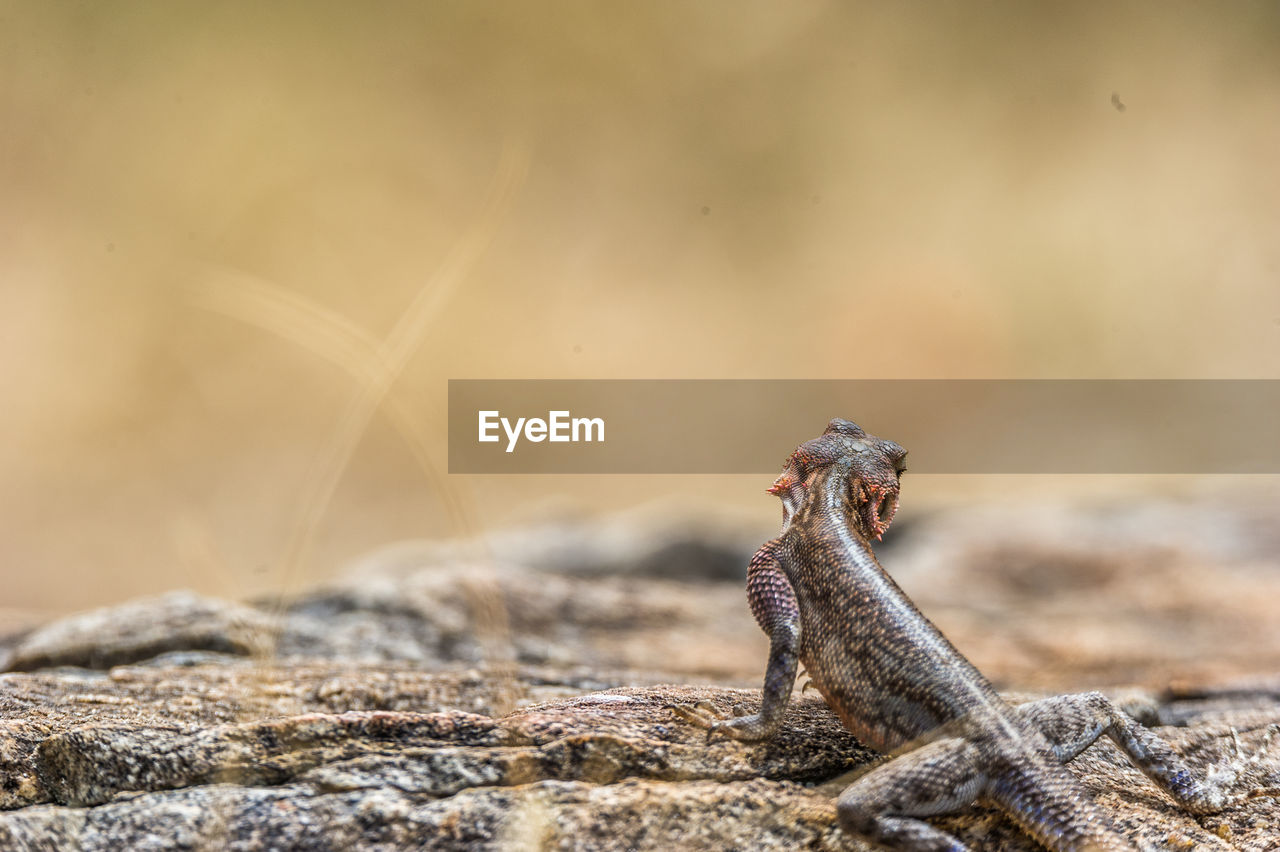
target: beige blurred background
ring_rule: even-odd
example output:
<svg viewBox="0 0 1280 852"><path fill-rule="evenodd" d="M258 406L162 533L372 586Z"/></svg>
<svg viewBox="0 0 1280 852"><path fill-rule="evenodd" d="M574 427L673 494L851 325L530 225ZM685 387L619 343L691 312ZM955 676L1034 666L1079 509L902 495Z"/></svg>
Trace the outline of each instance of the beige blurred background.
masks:
<svg viewBox="0 0 1280 852"><path fill-rule="evenodd" d="M0 553L4 617L18 620L181 586L238 598L324 577L357 555L396 538L437 538L569 512L605 512L672 497L754 511L768 529L777 515L754 477L431 477L445 466L445 392L448 378L1275 377L1280 335L1280 12L1273 4L865 4L811 0L794 3L0 4ZM1213 482L915 478L903 504L1019 489L1202 488ZM358 341L387 339L416 298L422 310L386 372L412 435L381 412L361 421L378 383L361 372ZM289 544L308 523L316 532L292 569Z"/></svg>

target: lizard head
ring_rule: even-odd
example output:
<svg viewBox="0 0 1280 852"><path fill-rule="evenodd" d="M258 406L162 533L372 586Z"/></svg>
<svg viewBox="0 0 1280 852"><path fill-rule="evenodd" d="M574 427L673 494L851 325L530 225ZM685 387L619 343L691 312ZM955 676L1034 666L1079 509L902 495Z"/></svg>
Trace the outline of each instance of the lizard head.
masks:
<svg viewBox="0 0 1280 852"><path fill-rule="evenodd" d="M822 483L848 497L854 520L866 537L880 539L889 526L898 506L900 478L905 469L906 450L898 444L869 435L854 422L837 418L831 421L822 435L799 446L790 456L781 474L768 491L782 499L784 527Z"/></svg>

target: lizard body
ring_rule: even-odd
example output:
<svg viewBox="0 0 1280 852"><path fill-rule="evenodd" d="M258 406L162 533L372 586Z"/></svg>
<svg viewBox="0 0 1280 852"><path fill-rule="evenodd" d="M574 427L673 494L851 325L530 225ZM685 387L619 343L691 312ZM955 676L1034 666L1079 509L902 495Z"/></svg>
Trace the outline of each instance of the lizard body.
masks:
<svg viewBox="0 0 1280 852"><path fill-rule="evenodd" d="M922 818L959 810L979 800L995 805L1042 845L1056 852L1131 850L1137 847L1117 830L1063 765L1105 734L1149 777L1191 813L1214 812L1245 796L1236 793L1242 771L1259 758L1199 778L1166 743L1097 693L1061 696L1014 707L1003 700L987 680L917 608L879 564L869 544L887 529L895 513L906 451L897 444L867 434L853 422L836 419L820 437L799 446L770 490L783 500L783 531L759 549L748 569L748 597L755 619L771 639L760 712L721 720L705 705L675 708L681 716L718 734L750 742L767 738L778 729L801 665L842 723L868 747L900 755L859 777L841 795L836 808L844 831L890 849L963 851L966 846Z"/></svg>

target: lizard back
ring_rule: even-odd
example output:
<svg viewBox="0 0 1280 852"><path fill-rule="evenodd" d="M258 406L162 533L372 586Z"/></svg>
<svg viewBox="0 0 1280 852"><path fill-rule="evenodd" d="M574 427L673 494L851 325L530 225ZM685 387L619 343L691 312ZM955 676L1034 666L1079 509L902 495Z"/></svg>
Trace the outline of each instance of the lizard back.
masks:
<svg viewBox="0 0 1280 852"><path fill-rule="evenodd" d="M801 660L813 683L849 729L874 749L888 751L968 715L1001 715L1005 705L985 678L922 613L877 562L864 535L847 520L854 516L836 476L820 476L809 483L810 497L791 519L774 552L795 590L801 616Z"/></svg>

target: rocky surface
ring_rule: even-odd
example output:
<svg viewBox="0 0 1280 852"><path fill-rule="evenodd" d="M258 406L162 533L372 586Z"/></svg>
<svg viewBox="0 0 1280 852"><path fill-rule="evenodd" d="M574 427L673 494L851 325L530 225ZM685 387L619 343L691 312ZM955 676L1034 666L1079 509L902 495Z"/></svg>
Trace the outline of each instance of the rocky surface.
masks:
<svg viewBox="0 0 1280 852"><path fill-rule="evenodd" d="M738 570L753 541L720 529L627 522L609 527L552 527L496 538L479 558L473 548L403 545L355 567L350 579L280 600L236 603L180 592L62 619L0 641L7 672L0 682L0 849L852 849L834 826L834 799L849 773L874 761L812 693L795 701L780 736L765 744L714 742L674 717L667 705L706 699L725 711L756 702L766 646L747 613ZM1103 687L1141 713L1187 758L1207 768L1232 756L1234 729L1243 750L1257 749L1269 724L1280 721L1280 635L1272 610L1280 595L1280 570L1270 525L1231 513L1229 547L1181 534L1197 506L1173 503L1136 513L1024 510L1017 523L986 524L980 512L912 518L884 548L884 561L931 616L1002 686L1030 694ZM1258 798L1206 818L1185 815L1105 743L1072 764L1085 786L1135 839L1155 849L1280 849L1280 798ZM976 850L1033 849L999 814L979 809L939 820ZM1253 782L1280 787L1279 743L1266 752Z"/></svg>

